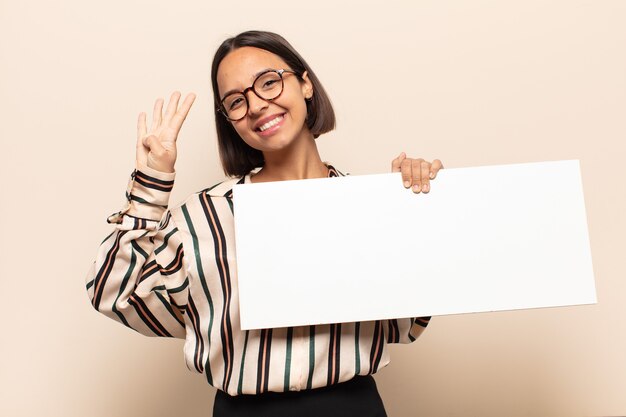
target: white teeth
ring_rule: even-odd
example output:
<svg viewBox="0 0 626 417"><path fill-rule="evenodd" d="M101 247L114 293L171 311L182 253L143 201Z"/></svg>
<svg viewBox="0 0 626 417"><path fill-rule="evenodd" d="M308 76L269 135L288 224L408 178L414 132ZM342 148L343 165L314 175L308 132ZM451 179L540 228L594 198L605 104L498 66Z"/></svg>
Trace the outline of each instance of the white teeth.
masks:
<svg viewBox="0 0 626 417"><path fill-rule="evenodd" d="M274 119L266 123L259 127L259 130L262 132L267 129L275 125L280 122L283 118L282 114Z"/></svg>

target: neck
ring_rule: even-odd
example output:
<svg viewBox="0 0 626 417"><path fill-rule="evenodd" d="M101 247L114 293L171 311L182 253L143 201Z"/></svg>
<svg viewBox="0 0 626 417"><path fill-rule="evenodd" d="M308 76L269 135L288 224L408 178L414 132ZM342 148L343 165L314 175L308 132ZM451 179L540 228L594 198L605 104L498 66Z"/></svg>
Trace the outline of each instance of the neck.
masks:
<svg viewBox="0 0 626 417"><path fill-rule="evenodd" d="M257 173L251 176L251 183L263 182L306 179L311 178L323 178L328 176L328 169L322 161L314 139L312 133L307 136L295 141L292 145L279 151L269 152L264 152L265 164L263 168Z"/></svg>

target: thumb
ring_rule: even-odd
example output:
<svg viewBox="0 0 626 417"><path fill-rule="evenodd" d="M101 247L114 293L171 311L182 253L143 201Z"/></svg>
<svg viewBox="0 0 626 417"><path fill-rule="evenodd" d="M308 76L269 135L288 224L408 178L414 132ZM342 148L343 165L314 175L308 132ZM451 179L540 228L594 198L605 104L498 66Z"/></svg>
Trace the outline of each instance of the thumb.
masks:
<svg viewBox="0 0 626 417"><path fill-rule="evenodd" d="M401 152L399 156L392 161L392 172L400 172L401 170L401 165L402 161L406 158L406 154L403 152Z"/></svg>
<svg viewBox="0 0 626 417"><path fill-rule="evenodd" d="M144 146L148 148L146 164L149 167L162 172L174 172L174 167L175 155L167 150L156 136L151 135L143 139Z"/></svg>
<svg viewBox="0 0 626 417"><path fill-rule="evenodd" d="M153 153L158 155L162 153L165 149L164 148L161 144L157 137L153 135L150 135L144 138L143 138L142 142L145 147L149 148L149 151Z"/></svg>

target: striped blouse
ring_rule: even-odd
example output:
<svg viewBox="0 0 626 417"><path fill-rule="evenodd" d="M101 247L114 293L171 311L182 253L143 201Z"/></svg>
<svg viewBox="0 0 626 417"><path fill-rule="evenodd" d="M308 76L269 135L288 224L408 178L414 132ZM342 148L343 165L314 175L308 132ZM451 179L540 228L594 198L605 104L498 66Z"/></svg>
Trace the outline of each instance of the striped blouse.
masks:
<svg viewBox="0 0 626 417"><path fill-rule="evenodd" d="M175 174L158 172L145 166L139 166L132 172L126 193L127 204L124 209L108 217L107 221L115 225L115 229L99 246L96 258L86 277L86 287L93 306L96 310L144 335L184 338L184 360L190 370L204 375L209 384L231 395L292 391L315 388L346 381L357 375L373 374L390 362L387 343L411 343L422 333L429 321L428 317L253 330L240 330L234 234L232 187L237 183L250 183L250 175L226 180L190 196L178 206L168 209L169 196L173 186ZM343 176L340 172L328 164L330 177Z"/></svg>

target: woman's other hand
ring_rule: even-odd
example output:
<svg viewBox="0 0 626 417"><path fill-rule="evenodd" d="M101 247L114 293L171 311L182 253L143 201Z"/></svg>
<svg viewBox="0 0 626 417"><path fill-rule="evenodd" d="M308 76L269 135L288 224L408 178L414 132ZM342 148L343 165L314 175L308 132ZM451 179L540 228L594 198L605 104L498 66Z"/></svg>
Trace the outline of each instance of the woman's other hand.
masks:
<svg viewBox="0 0 626 417"><path fill-rule="evenodd" d="M430 189L430 180L435 179L438 171L443 168L442 162L436 158L432 163L420 158L415 159L406 157L406 155L403 151L399 156L392 161L392 172L401 172L402 181L406 189L412 186L412 191L416 193L422 192L427 194Z"/></svg>
<svg viewBox="0 0 626 417"><path fill-rule="evenodd" d="M181 93L176 91L171 96L164 115L162 113L164 102L162 98L156 100L153 111L152 124L148 132L146 121L146 113L140 113L137 128L137 162L161 172L173 173L176 159L176 142L178 134L195 98L195 94L191 93L187 95L180 107L178 105Z"/></svg>

